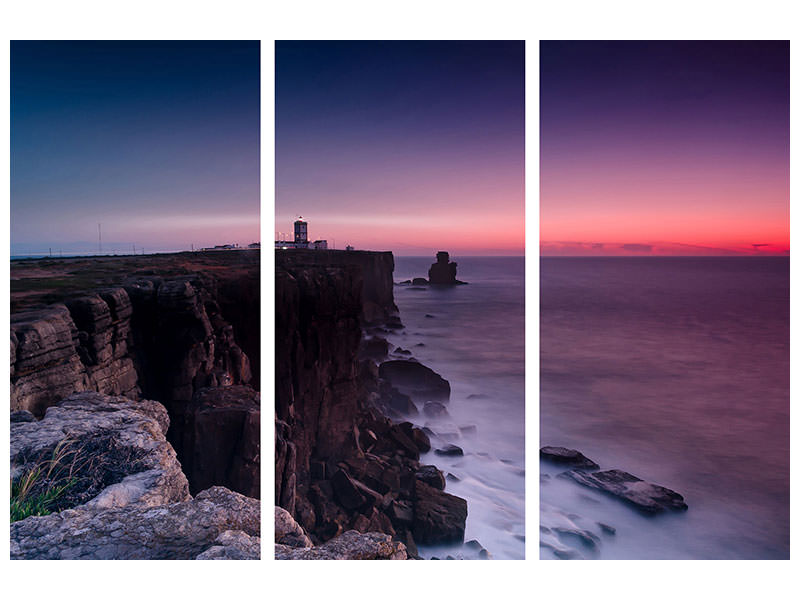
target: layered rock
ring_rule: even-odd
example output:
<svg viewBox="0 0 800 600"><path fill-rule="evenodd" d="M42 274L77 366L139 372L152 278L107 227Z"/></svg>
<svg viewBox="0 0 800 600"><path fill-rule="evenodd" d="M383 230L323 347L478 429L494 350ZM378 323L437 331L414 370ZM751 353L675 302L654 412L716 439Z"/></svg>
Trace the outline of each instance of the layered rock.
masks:
<svg viewBox="0 0 800 600"><path fill-rule="evenodd" d="M394 261L392 252L351 251L344 252L332 250L293 250L278 253L276 257L282 267L290 270L306 266L316 266L327 268L333 265L344 267L353 267L360 273L362 310L360 316L366 325L376 325L397 324L398 309L394 302L392 273L394 269Z"/></svg>
<svg viewBox="0 0 800 600"><path fill-rule="evenodd" d="M227 387L204 388L195 393L186 413L183 439L182 465L189 479L193 493L215 485L222 485L251 497L260 498L260 401L258 392L247 386L236 385Z"/></svg>
<svg viewBox="0 0 800 600"><path fill-rule="evenodd" d="M71 302L71 309L62 303L44 309L11 315L11 337L10 368L11 380L10 401L12 410L27 410L37 415L43 414L46 408L74 392L90 390L133 397L138 395L137 374L128 351L130 328L131 306L124 290L112 290Z"/></svg>
<svg viewBox="0 0 800 600"><path fill-rule="evenodd" d="M172 423L168 436L183 462L194 461L196 431L189 430L191 440L184 440L186 426L195 427L196 395L202 389L247 385L253 380L249 356L237 344L233 326L223 315L220 305L224 303L244 329L258 323L258 309L250 322L244 310L234 310L235 300L242 298L245 306L253 309L253 276L238 287L234 278L200 273L167 279L156 276L137 277L126 281L122 287L103 289L96 293L70 297L62 304L11 315L11 410L28 410L40 417L46 409L74 392L89 391L132 398L144 397L158 401L166 407ZM233 471L223 471L219 464L186 471L191 481L198 474L198 482L192 484L193 492L214 485L226 485L251 495L258 495L258 402L247 409L237 409L240 415L248 415L239 430L247 435L234 449L224 448L225 458L217 458L217 464L227 460ZM257 330L245 336L257 353ZM220 287L228 297L220 300ZM208 477L209 467L216 474Z"/></svg>

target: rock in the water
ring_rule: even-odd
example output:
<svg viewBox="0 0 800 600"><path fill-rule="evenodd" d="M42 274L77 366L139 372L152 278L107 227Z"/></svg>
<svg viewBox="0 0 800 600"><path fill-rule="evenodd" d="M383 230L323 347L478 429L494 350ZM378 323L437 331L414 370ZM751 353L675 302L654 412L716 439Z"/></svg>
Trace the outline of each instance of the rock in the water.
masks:
<svg viewBox="0 0 800 600"><path fill-rule="evenodd" d="M275 559L280 560L407 560L406 548L403 543L393 541L389 535L375 532L363 533L353 530L349 530L321 545L309 548L294 548L280 544L275 544Z"/></svg>
<svg viewBox="0 0 800 600"><path fill-rule="evenodd" d="M423 407L423 411L426 416L431 417L440 417L449 416L446 408L442 403L435 401L427 401Z"/></svg>
<svg viewBox="0 0 800 600"><path fill-rule="evenodd" d="M681 495L674 491L664 487L644 481L626 472L617 469L590 473L574 470L559 475L573 480L588 487L599 490L619 498L632 505L640 511L651 514L662 512L668 509L675 510L686 510L688 507Z"/></svg>
<svg viewBox="0 0 800 600"><path fill-rule="evenodd" d="M436 449L434 452L439 455L446 456L463 456L463 449L453 444L448 444L443 447Z"/></svg>
<svg viewBox="0 0 800 600"><path fill-rule="evenodd" d="M397 360L383 362L379 368L379 376L403 393L415 398L429 400L434 400L444 403L449 402L450 392L450 385L445 379L431 369L417 362Z"/></svg>
<svg viewBox="0 0 800 600"><path fill-rule="evenodd" d="M446 484L444 475L439 469L432 465L420 465L419 469L416 473L416 478L426 484L438 490L444 490Z"/></svg>
<svg viewBox="0 0 800 600"><path fill-rule="evenodd" d="M616 528L610 525L606 524L602 522L598 522L597 524L603 533L607 534L608 535L615 535L616 533Z"/></svg>
<svg viewBox="0 0 800 600"><path fill-rule="evenodd" d="M416 277L418 278L413 278L412 282L412 285L418 286L423 285L427 285L429 281L424 278Z"/></svg>
<svg viewBox="0 0 800 600"><path fill-rule="evenodd" d="M540 459L556 464L569 466L576 469L598 469L599 465L585 456L579 451L562 447L547 446L540 448Z"/></svg>
<svg viewBox="0 0 800 600"><path fill-rule="evenodd" d="M436 256L437 262L432 264L429 270L429 280L431 284L456 284L457 263L453 262L449 262L449 252L439 251Z"/></svg>
<svg viewBox="0 0 800 600"><path fill-rule="evenodd" d="M11 524L10 551L12 559L194 559L218 544L219 536L227 531L240 531L257 538L260 534L260 502L220 487L215 487L202 492L193 500L155 506L132 505L119 508L101 509L86 506L40 517L31 517Z"/></svg>

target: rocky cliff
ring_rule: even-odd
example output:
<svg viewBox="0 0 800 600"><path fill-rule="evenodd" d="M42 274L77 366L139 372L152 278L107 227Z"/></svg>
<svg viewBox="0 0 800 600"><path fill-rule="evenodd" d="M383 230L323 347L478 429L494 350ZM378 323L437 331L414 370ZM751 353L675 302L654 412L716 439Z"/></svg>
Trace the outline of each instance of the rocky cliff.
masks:
<svg viewBox="0 0 800 600"><path fill-rule="evenodd" d="M377 364L359 353L367 328L401 327L393 299L392 282L393 260L391 253L292 250L276 253L276 432L275 499L309 535L312 542L320 545L348 530L383 533L404 544L410 556L416 555L414 539L430 543L463 541L467 502L443 492L444 477L430 479L430 467L419 464L420 455L431 448L426 435L408 423L393 423L381 409L387 396L398 391L380 381Z"/></svg>
<svg viewBox="0 0 800 600"><path fill-rule="evenodd" d="M68 295L62 301L42 308L11 314L10 398L11 410L26 410L41 418L46 409L74 392L88 391L157 401L165 406L172 422L167 436L183 464L193 493L214 485L224 485L251 496L259 497L259 419L258 384L259 330L258 269L243 273L199 272L167 277L143 273L127 277L119 286ZM238 342L241 337L247 345L247 353Z"/></svg>

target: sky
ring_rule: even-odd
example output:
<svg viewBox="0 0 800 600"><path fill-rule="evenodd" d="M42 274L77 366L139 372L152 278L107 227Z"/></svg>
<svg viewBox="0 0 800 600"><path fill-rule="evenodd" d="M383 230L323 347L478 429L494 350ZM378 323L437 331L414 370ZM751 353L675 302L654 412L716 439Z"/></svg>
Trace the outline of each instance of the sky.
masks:
<svg viewBox="0 0 800 600"><path fill-rule="evenodd" d="M300 215L307 221L310 239L327 239L329 246L391 251L400 255L432 255L439 249L462 255L515 255L524 254L524 42L344 42L276 42L276 240L292 232L292 222Z"/></svg>
<svg viewBox="0 0 800 600"><path fill-rule="evenodd" d="M13 41L11 45L11 254L98 252L98 222L100 226L103 253L187 249L229 243L247 244L259 240L260 60L259 42L124 42L51 42Z"/></svg>
<svg viewBox="0 0 800 600"><path fill-rule="evenodd" d="M698 255L789 254L789 42L669 42L544 41L540 47L540 239L542 255Z"/></svg>

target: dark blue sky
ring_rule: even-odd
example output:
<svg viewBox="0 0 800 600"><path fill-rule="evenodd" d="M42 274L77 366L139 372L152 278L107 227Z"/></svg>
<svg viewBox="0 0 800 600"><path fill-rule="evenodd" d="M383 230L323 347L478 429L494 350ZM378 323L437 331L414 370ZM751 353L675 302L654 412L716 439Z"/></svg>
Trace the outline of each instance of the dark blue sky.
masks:
<svg viewBox="0 0 800 600"><path fill-rule="evenodd" d="M789 42L781 41L543 41L540 48L541 186L541 233L544 253L619 253L624 245L666 253L785 253L789 247Z"/></svg>
<svg viewBox="0 0 800 600"><path fill-rule="evenodd" d="M61 249L66 252L92 250L97 248L97 222L102 223L105 249L130 249L133 243L148 250L177 249L221 243L257 241L259 234L259 141L260 75L258 42L32 42L24 41L11 44L11 254Z"/></svg>
<svg viewBox="0 0 800 600"><path fill-rule="evenodd" d="M521 254L524 246L524 42L507 41L339 41L305 42L276 42L276 234L289 231L297 214L309 219L309 235L363 248L386 249L405 254L425 254L438 249L475 253Z"/></svg>

